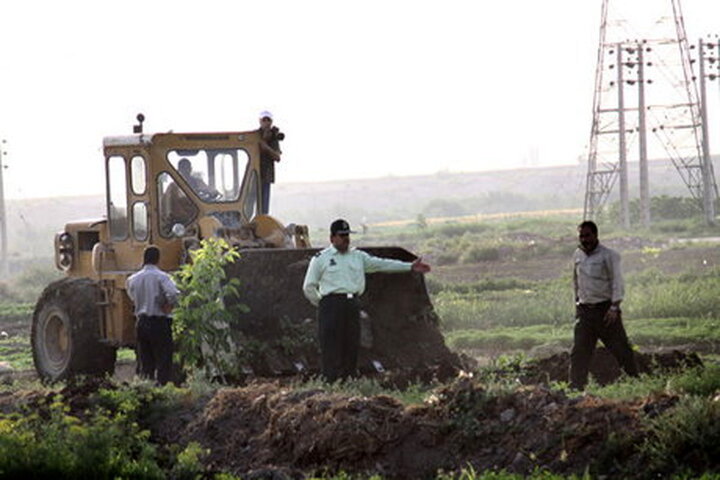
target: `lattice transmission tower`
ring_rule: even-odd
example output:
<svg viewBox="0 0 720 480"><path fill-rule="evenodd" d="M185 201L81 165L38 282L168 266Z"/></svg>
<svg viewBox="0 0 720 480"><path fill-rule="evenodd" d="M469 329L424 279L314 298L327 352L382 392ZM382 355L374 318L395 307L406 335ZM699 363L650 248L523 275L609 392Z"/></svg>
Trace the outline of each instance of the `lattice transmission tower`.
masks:
<svg viewBox="0 0 720 480"><path fill-rule="evenodd" d="M638 161L640 217L644 226L650 225L650 186L648 174L648 159L670 159L710 224L715 220L714 207L718 192L707 144L707 134L703 132L703 117L679 0L603 0L597 61L591 135L589 146L584 215L586 219L594 219L603 208L615 184L619 182L620 220L624 227L630 227L628 161Z"/></svg>

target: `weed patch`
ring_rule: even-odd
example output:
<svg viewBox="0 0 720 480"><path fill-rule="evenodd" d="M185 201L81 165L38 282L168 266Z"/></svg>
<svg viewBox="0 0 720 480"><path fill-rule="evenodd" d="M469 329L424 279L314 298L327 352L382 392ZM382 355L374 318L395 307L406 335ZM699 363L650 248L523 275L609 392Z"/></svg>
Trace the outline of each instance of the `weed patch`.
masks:
<svg viewBox="0 0 720 480"><path fill-rule="evenodd" d="M667 413L649 421L649 437L640 449L646 455L649 469L660 474L681 474L691 472L713 471L717 469L720 456L720 402L713 399L693 396L681 400L679 404Z"/></svg>

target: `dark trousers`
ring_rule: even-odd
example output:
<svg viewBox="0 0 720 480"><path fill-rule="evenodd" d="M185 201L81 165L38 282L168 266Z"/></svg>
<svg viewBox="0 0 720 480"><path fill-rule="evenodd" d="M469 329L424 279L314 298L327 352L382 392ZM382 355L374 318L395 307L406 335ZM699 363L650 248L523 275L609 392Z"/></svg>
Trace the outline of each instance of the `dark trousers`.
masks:
<svg viewBox="0 0 720 480"><path fill-rule="evenodd" d="M265 214L269 214L270 197L271 183L263 181L261 184L261 200L260 213Z"/></svg>
<svg viewBox="0 0 720 480"><path fill-rule="evenodd" d="M602 340L606 348L610 351L627 374L633 376L637 376L638 372L632 348L630 344L619 313L618 319L608 326L604 318L611 305L609 301L591 305L578 305L576 311L577 318L574 329L574 342L570 356L570 386L577 389L583 389L587 383L590 364L598 339Z"/></svg>
<svg viewBox="0 0 720 480"><path fill-rule="evenodd" d="M156 380L158 384L163 385L170 381L171 377L173 346L171 327L171 318L162 316L153 316L139 315L136 324L138 371L141 377Z"/></svg>
<svg viewBox="0 0 720 480"><path fill-rule="evenodd" d="M321 299L318 312L319 334L321 353L321 368L322 376L329 382L354 376L356 371L360 337L359 306L357 298L348 298L344 295L328 295Z"/></svg>

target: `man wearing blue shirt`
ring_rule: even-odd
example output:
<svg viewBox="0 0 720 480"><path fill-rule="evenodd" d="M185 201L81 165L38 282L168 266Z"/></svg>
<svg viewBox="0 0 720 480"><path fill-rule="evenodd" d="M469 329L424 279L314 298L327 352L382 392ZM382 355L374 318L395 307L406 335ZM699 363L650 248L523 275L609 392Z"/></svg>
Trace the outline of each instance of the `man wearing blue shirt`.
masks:
<svg viewBox="0 0 720 480"><path fill-rule="evenodd" d="M403 262L398 260L375 257L363 251L350 247L350 226L345 220L339 219L330 224L330 246L319 252L311 260L304 280L303 289L306 298L314 305L318 307L319 339L321 351L321 366L322 374L328 382L350 377L355 374L359 347L360 334L359 309L358 297L365 291L365 273L380 272L413 272L425 273L430 271L430 267L419 258L412 262Z"/></svg>

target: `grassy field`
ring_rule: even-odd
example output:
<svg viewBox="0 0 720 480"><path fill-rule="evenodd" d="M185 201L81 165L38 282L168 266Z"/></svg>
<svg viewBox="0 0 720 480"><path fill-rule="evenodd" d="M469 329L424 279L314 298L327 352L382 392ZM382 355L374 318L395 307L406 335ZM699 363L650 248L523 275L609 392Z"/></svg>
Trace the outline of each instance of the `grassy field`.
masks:
<svg viewBox="0 0 720 480"><path fill-rule="evenodd" d="M477 356L493 356L515 351L540 355L567 348L571 343L574 314L571 284L570 256L575 247L575 215L539 214L535 212L528 215L516 214L511 217L489 217L482 220L446 219L442 222L373 226L365 233L352 237L356 245L400 245L426 258L433 266L433 272L426 277L429 292L442 322L442 328L449 346ZM658 223L653 230L628 232L601 225L601 241L622 252L626 281L626 300L623 304L624 319L631 340L642 349L688 345L711 355L720 351L720 246L701 237L717 237L720 233L691 219ZM29 325L33 304L26 300L57 276L36 266L11 283L4 302L0 304L0 326L9 336L0 338L0 359L17 369L26 369L32 364L29 349ZM701 238L694 241L678 241L678 233ZM120 359L132 360L132 350L120 352Z"/></svg>
<svg viewBox="0 0 720 480"><path fill-rule="evenodd" d="M30 350L30 332L29 327L32 314L33 305L26 303L2 303L0 306L0 361L16 370L24 370L32 368L32 354Z"/></svg>
<svg viewBox="0 0 720 480"><path fill-rule="evenodd" d="M408 224L375 229L359 239L359 244L400 244L426 258L435 268L427 277L427 283L448 343L451 347L478 356L494 356L515 351L540 355L568 348L571 344L574 313L570 258L575 246L575 219L564 216L533 216L509 218L493 218L475 222L448 222L444 224ZM673 222L659 222L653 230L630 232L609 228L600 231L601 241L622 253L626 284L626 299L623 305L623 316L629 336L637 347L651 349L686 345L710 355L720 352L720 245L710 240L701 240L718 235L718 231L690 219ZM684 242L678 233L700 238Z"/></svg>

